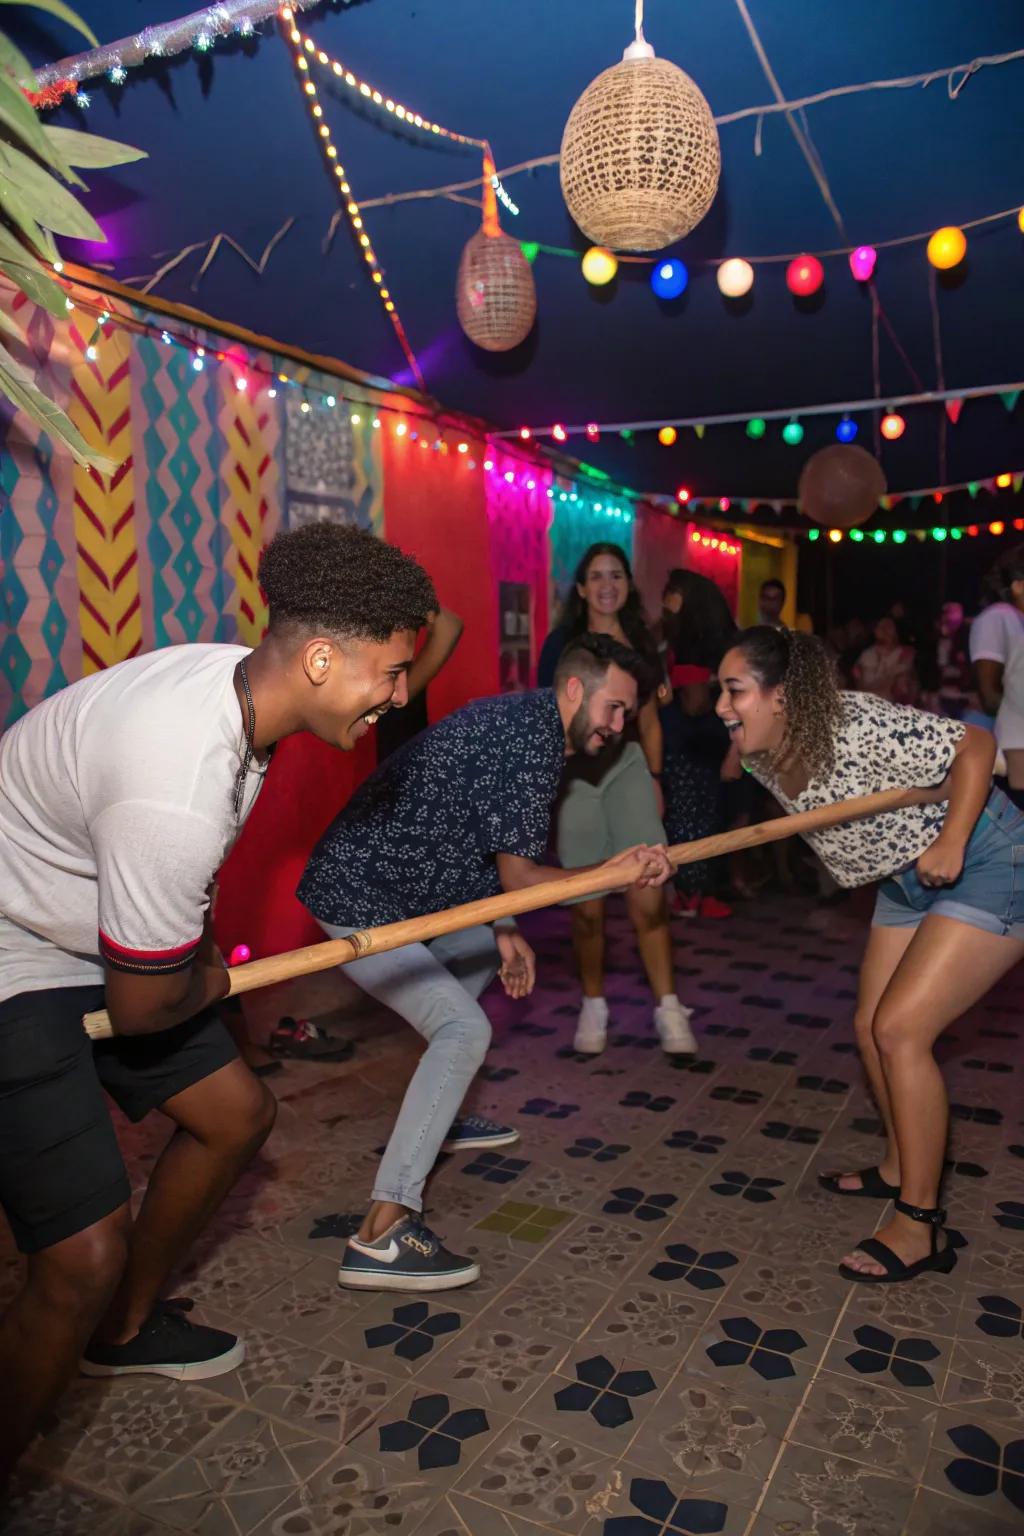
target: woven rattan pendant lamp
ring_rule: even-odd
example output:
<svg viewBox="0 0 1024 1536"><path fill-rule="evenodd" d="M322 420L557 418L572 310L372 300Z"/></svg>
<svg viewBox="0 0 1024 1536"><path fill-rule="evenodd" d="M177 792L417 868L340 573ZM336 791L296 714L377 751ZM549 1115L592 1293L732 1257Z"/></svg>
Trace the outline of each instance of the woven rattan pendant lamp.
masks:
<svg viewBox="0 0 1024 1536"><path fill-rule="evenodd" d="M492 181L495 171L490 149L485 147L483 161L483 220L481 229L468 240L461 257L456 281L456 298L459 323L469 339L484 350L495 352L511 350L525 339L533 325L536 312L536 294L532 269L522 252L519 243L501 230L497 210L497 200Z"/></svg>
<svg viewBox="0 0 1024 1536"><path fill-rule="evenodd" d="M603 72L586 88L573 107L564 130L560 155L560 178L565 203L578 226L594 244L618 251L656 251L689 233L707 213L717 191L720 169L719 139L711 108L693 80L675 64L657 57L643 35L643 0L635 0L635 41L625 49L622 61Z"/></svg>

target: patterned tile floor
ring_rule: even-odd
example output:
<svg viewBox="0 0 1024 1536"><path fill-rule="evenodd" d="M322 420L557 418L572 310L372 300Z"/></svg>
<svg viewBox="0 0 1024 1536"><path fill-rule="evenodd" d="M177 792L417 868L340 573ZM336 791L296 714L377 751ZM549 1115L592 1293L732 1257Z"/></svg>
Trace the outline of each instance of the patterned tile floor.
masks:
<svg viewBox="0 0 1024 1536"><path fill-rule="evenodd" d="M867 1164L879 1155L878 1127L852 1051L850 1022L864 910L775 899L719 925L679 924L677 952L685 997L698 1008L702 1055L692 1066L673 1068L656 1047L622 915L610 922L614 1037L605 1057L586 1064L569 1050L577 992L567 972L566 914L533 920L543 985L528 1007L492 998L496 1040L473 1096L474 1108L521 1126L520 1146L444 1160L429 1189L429 1213L455 1249L480 1256L484 1276L474 1288L420 1299L338 1293L334 1277L348 1213L359 1210L415 1053L407 1030L359 1015L359 1056L343 1068L290 1067L274 1081L282 1107L274 1137L183 1271L176 1290L193 1296L209 1320L244 1330L249 1356L237 1374L192 1387L150 1378L74 1385L27 1462L2 1525L8 1536L153 1536L186 1530L201 1536L526 1536L552 1531L589 1536L1008 1536L1024 1527L1024 1117L1020 976L1007 980L942 1046L955 1108L947 1205L969 1242L953 1275L889 1290L845 1285L834 1260L882 1214L872 1203L829 1199L815 1184L818 1170ZM139 1186L163 1133L156 1124L124 1133ZM330 1008L330 986L322 980L291 1006Z"/></svg>

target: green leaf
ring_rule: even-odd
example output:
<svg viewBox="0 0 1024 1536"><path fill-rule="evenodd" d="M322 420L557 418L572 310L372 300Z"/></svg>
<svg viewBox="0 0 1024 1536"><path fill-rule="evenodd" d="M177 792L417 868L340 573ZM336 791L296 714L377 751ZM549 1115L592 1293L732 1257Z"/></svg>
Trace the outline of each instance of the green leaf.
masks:
<svg viewBox="0 0 1024 1536"><path fill-rule="evenodd" d="M35 221L17 190L0 175L0 212L20 228L41 260L48 260L51 264L59 258L59 253L51 235Z"/></svg>
<svg viewBox="0 0 1024 1536"><path fill-rule="evenodd" d="M0 148L0 179L5 175L20 191L29 210L38 221L56 233L90 241L105 242L106 235L85 208L46 170L22 152L9 146Z"/></svg>
<svg viewBox="0 0 1024 1536"><path fill-rule="evenodd" d="M35 90L37 86L35 73L28 61L4 33L0 32L0 68L10 73L19 85L29 90Z"/></svg>
<svg viewBox="0 0 1024 1536"><path fill-rule="evenodd" d="M0 122L7 126L17 140L49 161L52 153L35 112L19 88L9 78L0 73Z"/></svg>
<svg viewBox="0 0 1024 1536"><path fill-rule="evenodd" d="M101 473L109 475L116 469L118 462L91 449L69 418L38 388L30 374L0 344L0 390L53 439L65 445L79 463L90 465Z"/></svg>
<svg viewBox="0 0 1024 1536"><path fill-rule="evenodd" d="M46 125L42 130L48 143L60 154L69 165L90 168L104 168L136 161L147 157L147 153L131 146L90 133Z"/></svg>
<svg viewBox="0 0 1024 1536"><path fill-rule="evenodd" d="M33 301L58 318L65 318L67 313L66 297L61 287L50 278L43 264L33 257L9 229L0 224L0 269Z"/></svg>
<svg viewBox="0 0 1024 1536"><path fill-rule="evenodd" d="M25 3L49 13L64 21L87 39L93 47L99 47L99 41L85 22L62 0L0 0L0 4Z"/></svg>
<svg viewBox="0 0 1024 1536"><path fill-rule="evenodd" d="M14 318L10 315L0 306L0 330L23 343L24 335Z"/></svg>

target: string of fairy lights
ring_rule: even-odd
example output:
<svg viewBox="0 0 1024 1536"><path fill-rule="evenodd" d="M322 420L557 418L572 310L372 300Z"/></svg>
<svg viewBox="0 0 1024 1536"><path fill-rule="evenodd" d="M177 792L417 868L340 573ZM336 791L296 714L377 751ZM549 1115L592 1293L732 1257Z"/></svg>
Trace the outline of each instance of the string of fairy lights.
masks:
<svg viewBox="0 0 1024 1536"><path fill-rule="evenodd" d="M390 319L401 348L419 388L426 393L426 384L419 364L386 281L384 273L363 220L345 169L339 158L319 101L317 87L309 77L309 64L301 33L294 24L294 13L289 5L281 9L281 21L287 37L293 46L293 62L311 118L313 128L334 182L341 205L348 219L353 236L362 254L381 302Z"/></svg>

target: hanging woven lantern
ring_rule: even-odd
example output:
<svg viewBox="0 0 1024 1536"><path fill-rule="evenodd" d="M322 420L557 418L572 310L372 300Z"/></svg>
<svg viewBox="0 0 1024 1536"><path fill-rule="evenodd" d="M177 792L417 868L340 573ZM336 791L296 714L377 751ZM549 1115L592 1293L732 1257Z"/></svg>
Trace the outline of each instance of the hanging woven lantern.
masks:
<svg viewBox="0 0 1024 1536"><path fill-rule="evenodd" d="M532 328L536 313L536 294L532 269L517 241L502 231L498 219L496 198L490 179L494 172L493 161L488 150L484 156L484 211L482 228L467 241L461 257L456 284L457 315L462 329L475 345L492 352L508 351L520 344Z"/></svg>
<svg viewBox="0 0 1024 1536"><path fill-rule="evenodd" d="M801 474L798 491L799 506L804 515L825 527L845 529L858 526L873 514L887 488L884 473L875 458L864 449L852 444L837 443L819 450L807 461Z"/></svg>
<svg viewBox="0 0 1024 1536"><path fill-rule="evenodd" d="M658 250L687 234L705 217L718 188L721 149L711 108L693 80L675 64L656 57L642 32L642 2L637 3L636 40L624 51L623 60L600 74L578 98L565 125L560 152L560 181L566 205L577 225L596 244L612 250Z"/></svg>

